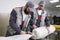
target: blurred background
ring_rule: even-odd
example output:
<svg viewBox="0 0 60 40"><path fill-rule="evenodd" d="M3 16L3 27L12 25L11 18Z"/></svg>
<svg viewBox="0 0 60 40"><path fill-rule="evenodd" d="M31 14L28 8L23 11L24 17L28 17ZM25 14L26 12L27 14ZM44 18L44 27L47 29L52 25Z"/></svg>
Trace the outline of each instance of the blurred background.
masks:
<svg viewBox="0 0 60 40"><path fill-rule="evenodd" d="M9 21L10 14L13 8L16 7L24 6L27 1L32 1L35 5L36 8L38 6L36 5L40 2L38 1L42 1L41 0L0 0L0 36L5 36L7 28L7 27L9 24L8 25ZM50 40L54 39L55 40L54 38L57 37L55 38L59 38L57 39L56 40L59 40L60 35L59 37L60 33L60 0L44 0L43 1L45 1L46 6L45 4L45 10L50 14L49 17L50 15L51 24L55 26L57 30L57 33L51 35L52 36L48 36L51 37L49 38L54 37ZM58 35L56 36L55 34L56 34Z"/></svg>

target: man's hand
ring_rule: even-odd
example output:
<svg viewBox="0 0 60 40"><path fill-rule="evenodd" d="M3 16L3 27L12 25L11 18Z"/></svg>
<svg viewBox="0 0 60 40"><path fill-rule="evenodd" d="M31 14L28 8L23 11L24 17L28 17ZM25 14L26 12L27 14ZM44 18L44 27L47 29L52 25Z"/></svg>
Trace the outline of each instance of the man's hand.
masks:
<svg viewBox="0 0 60 40"><path fill-rule="evenodd" d="M32 26L33 30L34 29L38 27L35 25Z"/></svg>
<svg viewBox="0 0 60 40"><path fill-rule="evenodd" d="M26 34L26 32L25 31L21 31L20 34Z"/></svg>
<svg viewBox="0 0 60 40"><path fill-rule="evenodd" d="M28 32L30 31L26 32L31 35L32 35L32 32Z"/></svg>
<svg viewBox="0 0 60 40"><path fill-rule="evenodd" d="M46 27L46 28L48 31L49 34L50 32L49 27Z"/></svg>

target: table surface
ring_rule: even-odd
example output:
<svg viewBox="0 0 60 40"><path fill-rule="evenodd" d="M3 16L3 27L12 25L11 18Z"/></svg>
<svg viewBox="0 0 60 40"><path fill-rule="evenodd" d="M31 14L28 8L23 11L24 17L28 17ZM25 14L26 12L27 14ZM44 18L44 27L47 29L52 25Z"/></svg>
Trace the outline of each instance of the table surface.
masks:
<svg viewBox="0 0 60 40"><path fill-rule="evenodd" d="M60 29L60 25L57 25L53 24L53 25L56 29Z"/></svg>

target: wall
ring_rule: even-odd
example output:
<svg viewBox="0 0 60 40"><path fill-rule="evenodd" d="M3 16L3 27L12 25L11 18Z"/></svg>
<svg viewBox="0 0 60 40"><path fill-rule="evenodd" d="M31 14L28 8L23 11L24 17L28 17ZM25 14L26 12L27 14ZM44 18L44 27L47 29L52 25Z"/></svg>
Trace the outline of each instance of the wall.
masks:
<svg viewBox="0 0 60 40"><path fill-rule="evenodd" d="M7 28L9 21L9 15L11 14L7 13L0 13L0 36L5 36Z"/></svg>
<svg viewBox="0 0 60 40"><path fill-rule="evenodd" d="M24 0L0 0L0 14L1 12L4 13L2 12L7 13L8 12L9 13L12 9L13 8L17 6L18 8L18 6L22 6L26 4L25 3L28 1Z"/></svg>
<svg viewBox="0 0 60 40"><path fill-rule="evenodd" d="M45 10L52 16L57 15L55 16L60 17L60 11L56 10L51 11L53 10L51 8L50 10L46 8Z"/></svg>

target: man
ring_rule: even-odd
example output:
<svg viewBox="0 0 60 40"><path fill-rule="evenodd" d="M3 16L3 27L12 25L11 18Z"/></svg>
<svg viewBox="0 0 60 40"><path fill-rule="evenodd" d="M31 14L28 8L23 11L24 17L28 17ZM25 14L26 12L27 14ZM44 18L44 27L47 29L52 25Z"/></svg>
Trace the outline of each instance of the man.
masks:
<svg viewBox="0 0 60 40"><path fill-rule="evenodd" d="M49 34L50 31L49 30L50 23L48 14L44 9L44 1L40 1L37 8L36 9L35 17L35 21L36 27L46 26L46 28ZM34 26L34 28L35 28L35 27Z"/></svg>
<svg viewBox="0 0 60 40"><path fill-rule="evenodd" d="M24 7L17 7L13 9L10 16L9 25L8 27L6 36L11 36L21 34L27 34L25 33L30 34L31 34L30 29L29 23L32 27L34 23L32 22L33 20L32 16L30 15L34 13L33 12L34 5L30 0L29 3L28 1ZM31 22L30 23L30 21L31 21Z"/></svg>
<svg viewBox="0 0 60 40"><path fill-rule="evenodd" d="M37 8L36 7L36 12L35 16L36 20L36 25L37 27L46 26L46 27L49 33L48 27L50 26L49 15L48 14L44 9L44 1L40 1Z"/></svg>

